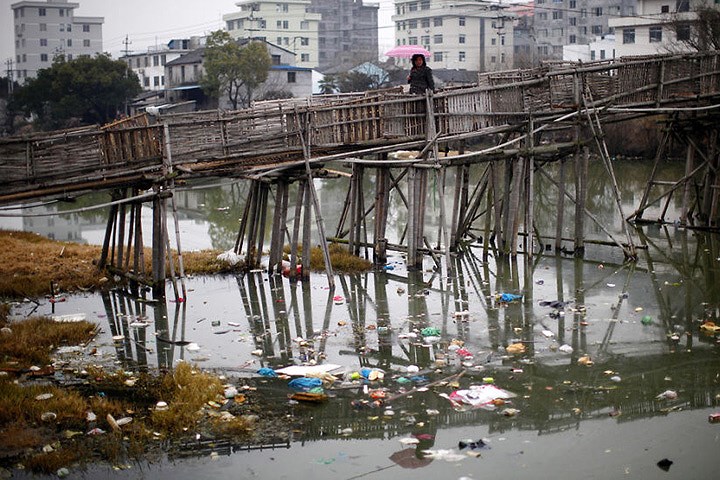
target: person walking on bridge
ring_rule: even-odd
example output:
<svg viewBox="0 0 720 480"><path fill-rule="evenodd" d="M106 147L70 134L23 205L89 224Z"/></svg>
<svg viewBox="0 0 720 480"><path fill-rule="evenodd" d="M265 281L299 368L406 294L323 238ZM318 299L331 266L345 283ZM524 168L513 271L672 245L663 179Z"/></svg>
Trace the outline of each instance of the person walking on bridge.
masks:
<svg viewBox="0 0 720 480"><path fill-rule="evenodd" d="M433 90L434 92L435 87L431 68L427 66L424 55L420 54L414 54L411 59L412 65L413 65L407 79L410 86L409 92L412 94L420 94L424 95L428 89Z"/></svg>

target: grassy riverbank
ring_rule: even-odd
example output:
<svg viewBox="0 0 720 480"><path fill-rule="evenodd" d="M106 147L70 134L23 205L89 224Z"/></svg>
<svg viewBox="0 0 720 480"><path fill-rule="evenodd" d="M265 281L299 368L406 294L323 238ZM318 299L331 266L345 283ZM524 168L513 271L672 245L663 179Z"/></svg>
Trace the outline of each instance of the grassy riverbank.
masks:
<svg viewBox="0 0 720 480"><path fill-rule="evenodd" d="M96 290L113 283L112 276L97 268L97 262L101 256L101 247L99 246L52 240L34 233L0 230L0 243L3 247L0 251L0 299L30 298L71 292ZM183 262L186 275L207 275L229 273L241 273L245 266L241 263L233 266L217 259L220 250L183 252ZM331 259L334 270L341 272L368 271L372 266L368 261L349 254L346 249L339 245L330 245ZM325 270L321 248L316 247L311 250L311 270L317 271ZM151 271L151 250L145 249L146 271Z"/></svg>

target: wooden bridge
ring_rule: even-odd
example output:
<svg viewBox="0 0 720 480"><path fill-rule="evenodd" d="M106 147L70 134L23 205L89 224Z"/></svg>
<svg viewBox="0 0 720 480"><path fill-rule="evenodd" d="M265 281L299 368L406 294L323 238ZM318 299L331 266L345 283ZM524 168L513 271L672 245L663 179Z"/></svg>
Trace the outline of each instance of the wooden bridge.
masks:
<svg viewBox="0 0 720 480"><path fill-rule="evenodd" d="M319 204L312 179L329 172L323 167L336 160L352 166L352 178L337 233L347 239L352 253L371 246L376 263L383 264L389 248L407 251L408 266L421 267L423 254L446 255L466 238L482 238L486 247L493 245L503 254L516 255L521 224L524 231L524 253L533 254L533 202L535 173L546 175L559 188L555 249L572 242L572 251L582 255L586 241L583 234L585 218L596 222L630 259L636 251L625 221L625 238L617 239L585 209L588 158L593 147L615 184L613 166L603 137L603 124L653 115L663 122L664 133L651 178L635 212L623 213L617 185L613 185L619 215L628 220L641 220L648 206L665 201L661 222L674 192L682 195L682 223L711 228L718 227L718 111L720 104L720 52L687 55L640 57L582 64L557 64L535 69L482 74L477 85L412 96L397 89L266 102L238 112L210 111L154 117L143 115L107 125L0 139L0 205L42 197L65 197L86 190L109 189L114 190L101 265L110 264L139 276L142 240L139 211L144 201L153 201L153 285L164 282L168 240L165 216L167 199L173 200L176 178L239 177L253 182L234 249L245 254L248 266L258 264L263 250L270 188L276 188L270 247L270 266L279 265L285 240L290 240L293 265L299 243L309 248L310 213L313 209L322 239L326 238ZM671 183L656 181L657 166L671 140L686 145L686 174ZM423 229L429 175L435 175L441 199L439 244L431 248ZM408 209L408 222L399 245L389 245L385 237L390 193L395 190ZM562 237L565 196L575 205L575 235L570 240ZM362 186L366 168L375 170L374 202L367 208ZM298 183L292 234L287 227L290 184ZM565 191L566 159L574 161L574 192ZM560 161L559 178L553 180L542 166L551 161ZM483 169L478 183L470 186L470 171L473 166ZM447 169L456 169L454 186L446 186ZM402 158L392 154L400 150L414 150L417 154ZM451 213L444 210L447 189L453 200ZM472 233L480 218L485 218L482 234ZM485 145L478 150L465 151L468 143ZM367 217L374 210L374 225L368 225ZM302 217L304 242L299 238Z"/></svg>

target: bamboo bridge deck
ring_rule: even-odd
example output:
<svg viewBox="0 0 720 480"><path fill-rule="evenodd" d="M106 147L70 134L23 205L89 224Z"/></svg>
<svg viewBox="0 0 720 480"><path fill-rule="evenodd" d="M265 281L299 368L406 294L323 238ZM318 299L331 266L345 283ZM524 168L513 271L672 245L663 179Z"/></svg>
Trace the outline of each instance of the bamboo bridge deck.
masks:
<svg viewBox="0 0 720 480"><path fill-rule="evenodd" d="M168 246L165 201L173 198L176 178L235 177L252 183L234 250L240 255L246 238L246 266L259 265L264 246L270 188L276 188L269 263L273 269L281 265L283 246L289 239L292 266L301 242L303 264L309 264L311 209L318 223L329 281L333 284L325 232L313 178L326 172L320 168L333 161L345 162L352 170L350 185L337 231L353 254L371 246L376 264L385 263L387 249L405 250L409 268L422 268L423 255L428 252L440 269L439 254L445 254L445 265L450 265L450 253L466 236L494 246L502 254L517 255L519 233L524 234L524 253L532 255L534 238L543 246L533 218L534 174L539 171L558 187L555 251L563 251L563 231L566 196L575 206L573 252L583 256L585 217L590 218L630 259L637 256L625 219L641 220L647 207L664 200L662 222L674 192L682 195L681 222L715 229L720 223L720 191L718 129L720 102L720 52L641 57L580 64L563 64L480 75L477 85L447 89L425 95L405 95L398 89L265 102L241 111L208 111L158 116L141 115L106 125L0 139L0 204L19 203L33 198L70 196L79 191L108 189L114 192L100 267L108 261L135 278L142 262L141 202L153 201L153 286L161 288ZM603 124L653 115L662 121L663 137L655 157L655 166L637 209L628 216L622 211L620 194L603 132ZM626 237L618 240L585 208L589 147L594 146L607 171ZM671 140L687 147L685 175L674 182L656 180L658 166ZM394 188L408 210L406 226L399 245L389 245L385 236L390 194ZM424 232L429 175L434 175L440 198L438 245L433 249ZM374 204L366 209L363 176L368 167L376 172ZM298 187L292 236L288 227L289 186L297 181ZM445 212L446 170L455 171L452 212ZM574 194L565 190L564 158L574 157ZM561 159L557 181L542 168L545 161ZM484 168L478 183L471 188L470 167ZM415 149L417 156L399 159L390 152ZM473 223L485 216L484 232L473 232ZM466 142L485 145L481 150L465 151ZM131 206L129 226L125 214L127 205ZM441 156L439 150L459 152ZM367 219L373 209L374 225Z"/></svg>
<svg viewBox="0 0 720 480"><path fill-rule="evenodd" d="M171 165L180 176L251 176L303 163L305 155L302 142L306 140L311 161L316 162L381 153L399 149L423 148L427 143L428 119L433 117L438 143L472 139L505 132L527 133L531 119L535 130L570 128L591 108L603 118L654 113L665 107L710 106L720 95L720 54L716 53L651 57L485 74L476 86L443 90L432 96L430 118L424 96L410 96L391 90L262 103L251 109L230 112L208 111L164 116L157 120L144 116L107 125L0 139L0 204L79 190L134 185L144 180L152 183L167 173L167 157L171 157ZM490 153L447 160L451 163L473 162L496 158L502 149ZM537 147L537 153L555 153L559 148Z"/></svg>

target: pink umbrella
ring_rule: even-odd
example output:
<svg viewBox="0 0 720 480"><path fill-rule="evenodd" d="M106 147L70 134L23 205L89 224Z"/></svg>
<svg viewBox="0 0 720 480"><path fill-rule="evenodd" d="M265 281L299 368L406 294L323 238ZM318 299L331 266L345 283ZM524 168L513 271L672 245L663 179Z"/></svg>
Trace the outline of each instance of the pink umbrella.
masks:
<svg viewBox="0 0 720 480"><path fill-rule="evenodd" d="M415 54L421 54L427 57L431 56L431 52L421 46L417 45L401 45L393 48L385 53L385 55L390 57L407 58L411 58Z"/></svg>

